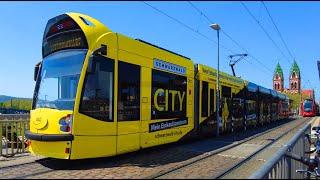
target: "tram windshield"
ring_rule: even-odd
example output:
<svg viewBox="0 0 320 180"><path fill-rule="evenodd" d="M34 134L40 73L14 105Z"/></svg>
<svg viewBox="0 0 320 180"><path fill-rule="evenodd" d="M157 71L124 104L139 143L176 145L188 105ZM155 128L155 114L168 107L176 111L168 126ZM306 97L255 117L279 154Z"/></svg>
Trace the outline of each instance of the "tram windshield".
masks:
<svg viewBox="0 0 320 180"><path fill-rule="evenodd" d="M40 77L40 84L36 98L36 108L49 108L63 110L73 110L76 93L81 71L87 50L66 50L64 51L60 51L56 53L52 54L48 56L43 60Z"/></svg>
<svg viewBox="0 0 320 180"><path fill-rule="evenodd" d="M304 104L304 110L307 112L311 111L312 106L312 102L310 101L305 101Z"/></svg>

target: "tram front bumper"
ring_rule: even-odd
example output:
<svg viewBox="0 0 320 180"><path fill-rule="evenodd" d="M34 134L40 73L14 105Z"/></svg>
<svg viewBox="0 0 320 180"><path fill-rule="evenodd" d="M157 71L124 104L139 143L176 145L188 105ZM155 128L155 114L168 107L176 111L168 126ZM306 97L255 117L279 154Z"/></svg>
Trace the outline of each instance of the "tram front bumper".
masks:
<svg viewBox="0 0 320 180"><path fill-rule="evenodd" d="M33 133L29 131L28 130L25 134L27 139L31 140L31 143L29 147L29 151L33 154L35 155L39 155L47 157L62 159L69 159L71 154L71 142L74 138L75 137L71 134L41 134Z"/></svg>
<svg viewBox="0 0 320 180"><path fill-rule="evenodd" d="M29 131L26 131L25 135L27 139L39 141L72 141L74 138L75 137L71 134L43 134L33 133Z"/></svg>

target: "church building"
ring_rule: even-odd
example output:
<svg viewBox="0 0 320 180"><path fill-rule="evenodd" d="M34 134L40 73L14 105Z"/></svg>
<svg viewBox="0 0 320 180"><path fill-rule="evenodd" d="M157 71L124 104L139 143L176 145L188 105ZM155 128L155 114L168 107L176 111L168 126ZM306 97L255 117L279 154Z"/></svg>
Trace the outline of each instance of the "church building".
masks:
<svg viewBox="0 0 320 180"><path fill-rule="evenodd" d="M284 85L284 80L283 71L279 63L277 65L274 73L273 80L273 89L279 92L289 93L294 94L300 94L301 92L301 78L299 66L297 64L295 60L290 70L289 81L289 88L285 88Z"/></svg>

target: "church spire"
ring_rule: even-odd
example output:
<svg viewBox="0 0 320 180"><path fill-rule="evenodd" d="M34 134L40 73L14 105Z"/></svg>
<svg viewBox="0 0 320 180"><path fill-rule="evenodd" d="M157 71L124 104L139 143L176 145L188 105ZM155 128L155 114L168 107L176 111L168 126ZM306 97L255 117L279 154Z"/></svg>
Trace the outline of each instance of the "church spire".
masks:
<svg viewBox="0 0 320 180"><path fill-rule="evenodd" d="M283 71L278 61L276 68L274 72L274 79L275 77L278 73L278 77L279 75L282 80L283 78Z"/></svg>
<svg viewBox="0 0 320 180"><path fill-rule="evenodd" d="M294 73L299 76L297 77L300 77L300 69L295 59L294 62L290 70L290 76Z"/></svg>
<svg viewBox="0 0 320 180"><path fill-rule="evenodd" d="M277 91L282 92L284 89L284 84L283 71L278 61L276 68L274 72L273 79L273 89Z"/></svg>
<svg viewBox="0 0 320 180"><path fill-rule="evenodd" d="M294 60L293 64L290 70L289 85L290 87L289 88L292 93L300 93L301 91L301 82L300 69L296 61Z"/></svg>

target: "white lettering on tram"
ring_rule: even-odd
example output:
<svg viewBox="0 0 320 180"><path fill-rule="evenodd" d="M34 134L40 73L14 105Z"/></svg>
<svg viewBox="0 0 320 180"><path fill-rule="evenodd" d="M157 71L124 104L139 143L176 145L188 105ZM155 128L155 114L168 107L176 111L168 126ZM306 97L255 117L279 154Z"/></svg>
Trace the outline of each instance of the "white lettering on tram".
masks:
<svg viewBox="0 0 320 180"><path fill-rule="evenodd" d="M171 120L162 122L154 123L150 124L149 127L149 131L152 132L160 130L168 129L171 128L184 125L188 124L188 120L186 119L177 119L175 120Z"/></svg>
<svg viewBox="0 0 320 180"><path fill-rule="evenodd" d="M154 68L167 71L179 74L185 75L186 73L186 68L181 66L166 62L162 60L155 58L154 59Z"/></svg>

